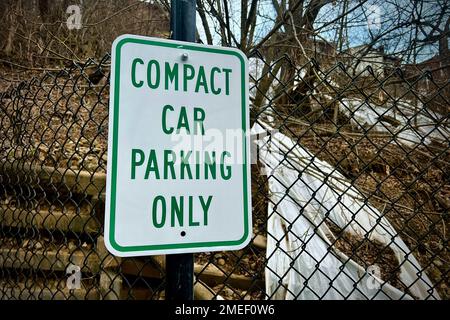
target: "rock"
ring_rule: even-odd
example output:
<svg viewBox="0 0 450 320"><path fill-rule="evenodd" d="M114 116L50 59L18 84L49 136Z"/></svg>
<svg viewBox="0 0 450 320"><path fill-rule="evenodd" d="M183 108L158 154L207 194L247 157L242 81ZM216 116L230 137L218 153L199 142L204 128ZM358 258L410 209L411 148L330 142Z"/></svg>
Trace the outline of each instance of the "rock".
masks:
<svg viewBox="0 0 450 320"><path fill-rule="evenodd" d="M220 266L224 266L226 262L225 259L221 258L219 260L218 258L218 263Z"/></svg>

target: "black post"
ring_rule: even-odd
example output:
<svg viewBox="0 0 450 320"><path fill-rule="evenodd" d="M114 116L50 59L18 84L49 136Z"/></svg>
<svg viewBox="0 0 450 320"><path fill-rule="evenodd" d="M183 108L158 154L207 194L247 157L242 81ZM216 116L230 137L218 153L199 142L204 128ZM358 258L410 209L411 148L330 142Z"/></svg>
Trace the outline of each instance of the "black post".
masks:
<svg viewBox="0 0 450 320"><path fill-rule="evenodd" d="M170 23L171 25L172 39L190 42L196 42L196 0L171 0L171 19Z"/></svg>
<svg viewBox="0 0 450 320"><path fill-rule="evenodd" d="M166 300L193 300L193 289L194 263L193 254L186 254L166 255ZM190 42L196 42L196 27L195 23L196 11L196 4L195 0L171 0L171 25L172 39Z"/></svg>

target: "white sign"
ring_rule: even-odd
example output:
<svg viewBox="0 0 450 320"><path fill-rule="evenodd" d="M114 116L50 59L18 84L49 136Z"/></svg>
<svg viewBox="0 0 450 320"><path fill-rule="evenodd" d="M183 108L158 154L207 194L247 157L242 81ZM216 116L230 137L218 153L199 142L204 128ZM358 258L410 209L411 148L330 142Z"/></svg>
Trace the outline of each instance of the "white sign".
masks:
<svg viewBox="0 0 450 320"><path fill-rule="evenodd" d="M108 151L107 186L105 221L105 242L109 251L118 256L137 256L240 249L250 241L252 231L249 140L248 65L245 55L240 51L235 49L130 35L122 35L114 41L112 48Z"/></svg>

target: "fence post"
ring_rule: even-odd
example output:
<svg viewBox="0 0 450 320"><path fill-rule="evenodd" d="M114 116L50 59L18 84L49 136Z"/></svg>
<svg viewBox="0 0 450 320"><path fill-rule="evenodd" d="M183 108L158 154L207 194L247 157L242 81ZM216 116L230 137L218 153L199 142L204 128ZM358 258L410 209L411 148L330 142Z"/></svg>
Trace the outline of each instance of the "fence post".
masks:
<svg viewBox="0 0 450 320"><path fill-rule="evenodd" d="M166 300L193 300L193 291L194 263L193 254L187 254L166 255ZM171 32L171 39L191 42L195 42L196 28L195 22L196 12L196 7L195 0L171 0L171 14L170 18Z"/></svg>

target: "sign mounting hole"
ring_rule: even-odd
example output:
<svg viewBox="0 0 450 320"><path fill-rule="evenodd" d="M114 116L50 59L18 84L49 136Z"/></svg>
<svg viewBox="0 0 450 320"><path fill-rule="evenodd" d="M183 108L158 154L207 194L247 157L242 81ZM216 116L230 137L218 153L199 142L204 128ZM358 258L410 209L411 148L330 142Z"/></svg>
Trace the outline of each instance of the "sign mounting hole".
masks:
<svg viewBox="0 0 450 320"><path fill-rule="evenodd" d="M183 238L186 234L186 232L184 231L183 232L182 230L181 235Z"/></svg>

